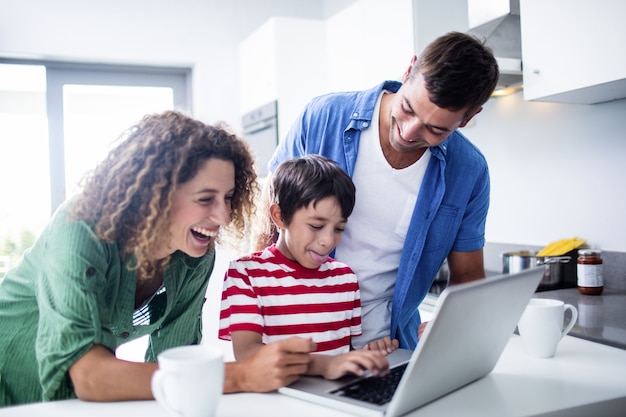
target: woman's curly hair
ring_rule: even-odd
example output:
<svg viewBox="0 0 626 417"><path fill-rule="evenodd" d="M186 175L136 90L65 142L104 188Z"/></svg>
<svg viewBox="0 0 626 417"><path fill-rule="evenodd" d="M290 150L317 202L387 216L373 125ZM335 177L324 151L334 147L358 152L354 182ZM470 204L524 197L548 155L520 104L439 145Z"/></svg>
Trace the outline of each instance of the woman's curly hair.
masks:
<svg viewBox="0 0 626 417"><path fill-rule="evenodd" d="M212 158L233 162L235 170L235 188L231 204L231 221L218 238L218 243L226 231L232 241L242 240L250 218L254 215L254 200L258 190L254 161L246 142L228 131L224 124L208 125L176 111L167 111L160 114L148 115L129 129L120 137L121 141L84 181L84 187L71 210L73 219L86 221L93 229L98 238L109 243L118 243L126 260L135 255L135 262L129 267L137 268L141 277L150 277L169 263L169 257L158 261L151 260L151 254L170 242L169 219L172 206L173 195L179 185L193 179L205 161Z"/></svg>

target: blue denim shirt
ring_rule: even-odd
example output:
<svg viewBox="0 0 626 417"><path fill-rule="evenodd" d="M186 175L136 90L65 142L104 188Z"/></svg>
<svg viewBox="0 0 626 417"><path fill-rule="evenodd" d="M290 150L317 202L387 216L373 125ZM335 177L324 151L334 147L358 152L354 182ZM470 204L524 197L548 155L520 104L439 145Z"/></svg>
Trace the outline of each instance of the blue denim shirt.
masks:
<svg viewBox="0 0 626 417"><path fill-rule="evenodd" d="M484 245L484 231L489 202L490 183L487 163L481 152L459 131L454 131L441 145L431 148L432 157L427 168L405 240L405 244L401 256L393 298L390 337L399 339L401 347L413 349L417 346L417 328L421 322L418 307L426 295L438 270L450 251L468 252L481 249ZM358 92L332 93L313 99L305 108L275 152L269 164L269 169L272 173L280 162L295 156L311 153L321 154L336 161L349 175L353 176L358 150L361 131L370 127L376 102L382 91L397 92L402 84L396 81L386 81L371 89Z"/></svg>

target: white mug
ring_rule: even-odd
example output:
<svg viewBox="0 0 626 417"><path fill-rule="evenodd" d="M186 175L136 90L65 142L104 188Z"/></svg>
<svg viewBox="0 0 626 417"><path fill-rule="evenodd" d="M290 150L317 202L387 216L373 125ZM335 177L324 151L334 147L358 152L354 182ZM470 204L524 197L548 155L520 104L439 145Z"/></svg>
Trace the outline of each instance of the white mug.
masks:
<svg viewBox="0 0 626 417"><path fill-rule="evenodd" d="M518 328L525 351L532 356L540 358L550 358L554 356L558 345L560 341L573 327L578 317L578 311L573 305L565 303L559 300L551 299L532 298L527 306L518 324ZM568 324L564 325L565 310L570 310L571 314Z"/></svg>
<svg viewBox="0 0 626 417"><path fill-rule="evenodd" d="M164 351L157 356L159 368L153 375L151 384L152 392L157 402L176 417L214 417L219 399L223 391L224 371L223 355L221 350L215 347L204 345L193 345L173 348Z"/></svg>

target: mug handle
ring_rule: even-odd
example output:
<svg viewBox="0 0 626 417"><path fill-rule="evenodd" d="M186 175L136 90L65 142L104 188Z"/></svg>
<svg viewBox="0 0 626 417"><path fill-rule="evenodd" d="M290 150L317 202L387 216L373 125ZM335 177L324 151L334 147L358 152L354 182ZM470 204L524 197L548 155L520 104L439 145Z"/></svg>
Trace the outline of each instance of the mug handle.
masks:
<svg viewBox="0 0 626 417"><path fill-rule="evenodd" d="M176 416L182 417L181 411L174 409L168 401L166 393L164 388L166 379L173 378L177 377L175 374L169 373L159 369L154 372L151 382L151 387L152 393L156 401L171 413Z"/></svg>
<svg viewBox="0 0 626 417"><path fill-rule="evenodd" d="M561 338L562 338L567 334L568 334L575 324L577 320L578 316L578 313L577 308L570 304L565 304L564 306L564 310L570 310L571 314L571 317L569 322L565 328L561 333Z"/></svg>

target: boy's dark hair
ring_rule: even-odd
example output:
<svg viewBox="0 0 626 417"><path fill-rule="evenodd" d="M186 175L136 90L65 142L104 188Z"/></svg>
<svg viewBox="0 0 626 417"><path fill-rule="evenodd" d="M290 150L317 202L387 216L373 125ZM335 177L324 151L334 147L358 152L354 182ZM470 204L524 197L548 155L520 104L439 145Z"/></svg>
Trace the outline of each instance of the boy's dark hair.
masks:
<svg viewBox="0 0 626 417"><path fill-rule="evenodd" d="M355 202L355 187L349 175L338 166L334 161L316 154L310 154L284 161L280 164L273 175L269 190L270 194L270 202L278 205L281 211L282 218L286 225L290 223L295 212L302 207L306 207L311 203L315 204L326 197L336 197L341 209L342 215L346 220L352 212Z"/></svg>
<svg viewBox="0 0 626 417"><path fill-rule="evenodd" d="M486 47L483 42L470 35L458 32L450 32L436 39L428 45L416 61L409 75L409 79L413 79L417 74L422 74L431 101L440 108L456 111L468 108L468 113L466 117L473 115L489 98L496 87L499 76L499 68L490 48Z"/></svg>

